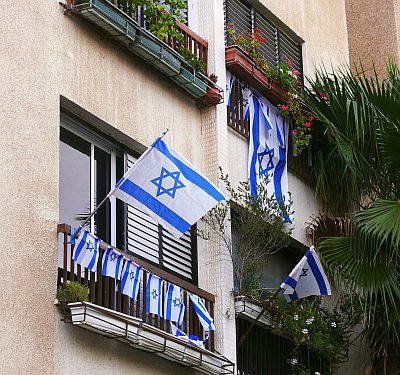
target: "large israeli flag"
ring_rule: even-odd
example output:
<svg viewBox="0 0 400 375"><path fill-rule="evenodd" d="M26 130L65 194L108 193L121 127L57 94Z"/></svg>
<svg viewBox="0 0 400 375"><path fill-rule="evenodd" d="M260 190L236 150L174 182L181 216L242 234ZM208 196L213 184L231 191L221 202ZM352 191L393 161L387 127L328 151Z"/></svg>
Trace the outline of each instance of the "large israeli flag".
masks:
<svg viewBox="0 0 400 375"><path fill-rule="evenodd" d="M102 275L112 277L117 280L119 280L121 276L121 272L123 260L123 255L119 252L114 249L109 245L103 255L102 264Z"/></svg>
<svg viewBox="0 0 400 375"><path fill-rule="evenodd" d="M278 203L282 205L288 202L287 156L288 134L288 122L282 117L277 109L263 97L255 92L253 92L249 113L250 125L250 136L248 162L250 188L252 195L256 197L258 193L257 186L261 176L268 176L269 182L267 186L267 190L270 195L274 195ZM292 223L288 214L283 212L286 221Z"/></svg>
<svg viewBox="0 0 400 375"><path fill-rule="evenodd" d="M188 335L173 324L171 322L171 334L192 344L196 346L204 349L204 345L207 340L201 340L199 337L190 335L189 337Z"/></svg>
<svg viewBox="0 0 400 375"><path fill-rule="evenodd" d="M118 183L113 194L125 202L133 205L145 211L160 224L170 231L176 237L180 237L195 223L220 201L226 199L223 193L194 168L190 163L168 146L159 137Z"/></svg>
<svg viewBox="0 0 400 375"><path fill-rule="evenodd" d="M126 260L122 271L121 290L123 294L127 295L136 301L137 295L139 290L143 272L141 267L132 261L130 260Z"/></svg>
<svg viewBox="0 0 400 375"><path fill-rule="evenodd" d="M93 272L96 270L99 254L99 240L96 236L85 230L80 233L78 240L76 241L73 253L73 260L77 263L84 267Z"/></svg>
<svg viewBox="0 0 400 375"><path fill-rule="evenodd" d="M284 290L284 296L290 301L294 301L312 295L318 295L322 296L331 295L331 291L329 283L318 257L313 246L306 253L290 274L281 285Z"/></svg>
<svg viewBox="0 0 400 375"><path fill-rule="evenodd" d="M183 295L182 288L170 283L168 289L165 300L165 314L164 312L165 319L176 322L181 326L183 319L185 310L185 306L183 300Z"/></svg>
<svg viewBox="0 0 400 375"><path fill-rule="evenodd" d="M146 312L155 314L161 317L163 316L162 311L162 301L163 281L161 278L153 274L149 273L148 278L146 290Z"/></svg>
<svg viewBox="0 0 400 375"><path fill-rule="evenodd" d="M210 331L215 330L215 326L213 322L213 318L211 317L204 304L200 297L191 293L189 295L196 313L198 317L201 324L206 332Z"/></svg>

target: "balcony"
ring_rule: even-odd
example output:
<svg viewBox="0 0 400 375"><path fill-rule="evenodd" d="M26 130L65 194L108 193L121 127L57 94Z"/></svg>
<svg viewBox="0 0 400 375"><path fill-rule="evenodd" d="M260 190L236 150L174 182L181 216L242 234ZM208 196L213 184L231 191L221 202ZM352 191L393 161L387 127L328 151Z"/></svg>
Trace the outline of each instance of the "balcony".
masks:
<svg viewBox="0 0 400 375"><path fill-rule="evenodd" d="M217 105L223 101L222 89L217 86L208 76L208 43L184 24L176 20L176 28L183 36L183 42L179 42L174 38L170 37L162 41L146 30L146 23L142 6L135 6L130 9L116 6L109 0L67 0L65 6L67 12L81 17L96 25L98 29L102 29L111 38L119 42L119 44L148 64L182 91L186 93L199 104L203 106ZM204 62L205 68L203 72L197 71L176 51L180 48L185 48Z"/></svg>
<svg viewBox="0 0 400 375"><path fill-rule="evenodd" d="M214 352L214 333L210 331L210 336L205 345L205 349L199 348L170 334L172 324L164 318L146 312L146 290L145 286L150 272L169 282L179 286L184 290L183 295L185 307L185 315L181 329L189 335L194 335L203 339L205 335L203 328L192 305L189 301L189 292L197 295L204 299L205 306L213 317L215 296L151 264L126 253L125 257L132 260L143 268L143 280L136 301L121 293L121 281L102 276L101 271L102 264L101 260L107 245L101 242L99 253L99 259L96 272L92 272L78 264L72 259L73 247L70 242L71 228L68 224L58 224L59 245L62 250L62 255L61 265L58 269L58 286L65 286L70 281L78 282L89 288L89 302L80 302L69 304L68 309L64 311L65 322L74 324L139 349L154 353L159 356L188 367L194 368L198 371L205 374L233 374L233 365L228 359ZM164 302L168 286L164 283L162 303Z"/></svg>
<svg viewBox="0 0 400 375"><path fill-rule="evenodd" d="M257 67L254 61L250 58L246 52L236 45L232 45L225 48L225 60L227 69L236 75L240 79L244 81L249 85L253 87L257 90L275 106L287 102L287 91L281 87L278 83L271 79L266 77L262 70Z"/></svg>

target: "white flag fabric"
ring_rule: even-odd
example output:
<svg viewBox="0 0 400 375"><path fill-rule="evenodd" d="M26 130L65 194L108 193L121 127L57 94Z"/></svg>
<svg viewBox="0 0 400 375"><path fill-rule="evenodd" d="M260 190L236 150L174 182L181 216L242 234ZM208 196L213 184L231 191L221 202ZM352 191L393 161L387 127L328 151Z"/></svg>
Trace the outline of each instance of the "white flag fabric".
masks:
<svg viewBox="0 0 400 375"><path fill-rule="evenodd" d="M199 319L199 320L203 327L206 332L209 331L215 330L215 326L213 322L213 319L208 312L199 296L198 296L191 293L189 295L196 313Z"/></svg>
<svg viewBox="0 0 400 375"><path fill-rule="evenodd" d="M99 244L100 240L96 236L85 230L80 233L78 240L76 241L73 253L73 260L82 266L93 272L96 270L99 254Z"/></svg>
<svg viewBox="0 0 400 375"><path fill-rule="evenodd" d="M164 315L165 319L176 322L181 326L183 319L185 310L185 306L183 300L183 295L182 288L170 283L168 289L165 300L165 308Z"/></svg>
<svg viewBox="0 0 400 375"><path fill-rule="evenodd" d="M248 121L249 119L250 113L250 109L252 105L253 95L251 90L247 88L243 88L242 90L243 104L243 113L244 119Z"/></svg>
<svg viewBox="0 0 400 375"><path fill-rule="evenodd" d="M162 311L162 300L163 280L159 277L153 274L149 273L148 278L146 290L146 310L148 313L152 313L157 315L161 317L163 316Z"/></svg>
<svg viewBox="0 0 400 375"><path fill-rule="evenodd" d="M123 255L119 252L114 249L109 245L104 253L102 261L102 275L112 277L117 280L119 280L121 276L121 272L123 260Z"/></svg>
<svg viewBox="0 0 400 375"><path fill-rule="evenodd" d="M187 230L219 202L226 198L222 192L201 174L186 160L158 138L152 145L125 175L119 181L113 194L125 202L145 211L155 220L179 239Z"/></svg>
<svg viewBox="0 0 400 375"><path fill-rule="evenodd" d="M306 253L290 274L281 285L281 288L285 289L284 295L288 301L293 301L313 295L319 295L323 296L327 295L331 295L331 291L329 283L318 257L313 246Z"/></svg>
<svg viewBox="0 0 400 375"><path fill-rule="evenodd" d="M136 301L137 295L139 290L143 272L141 267L132 261L130 260L126 260L124 266L122 273L121 290L122 293L129 296Z"/></svg>
<svg viewBox="0 0 400 375"><path fill-rule="evenodd" d="M171 322L171 334L192 344L196 346L204 349L204 345L206 340L202 340L198 337L196 336L188 336L188 335L173 324Z"/></svg>
<svg viewBox="0 0 400 375"><path fill-rule="evenodd" d="M226 73L226 91L227 105L229 108L230 104L230 100L232 89L234 78L231 73L227 70Z"/></svg>
<svg viewBox="0 0 400 375"><path fill-rule="evenodd" d="M258 195L257 186L261 176L268 176L269 182L267 186L267 190L270 195L274 194L277 201L281 206L288 201L287 159L288 131L288 123L280 114L278 110L263 97L253 92L249 113L250 125L250 134L248 164L250 187L251 192L254 197ZM290 223L292 222L287 212L283 212L285 220Z"/></svg>

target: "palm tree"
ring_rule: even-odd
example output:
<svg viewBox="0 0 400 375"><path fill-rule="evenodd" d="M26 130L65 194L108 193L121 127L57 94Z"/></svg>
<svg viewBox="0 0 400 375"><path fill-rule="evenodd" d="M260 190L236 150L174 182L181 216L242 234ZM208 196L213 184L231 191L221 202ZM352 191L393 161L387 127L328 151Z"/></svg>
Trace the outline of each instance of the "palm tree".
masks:
<svg viewBox="0 0 400 375"><path fill-rule="evenodd" d="M400 358L400 165L400 69L392 62L388 62L388 79L380 80L376 75L369 77L361 70L351 73L347 67L331 74L324 69L318 72L315 80L310 81L311 89L305 89L303 98L305 107L318 121L314 131L317 149L314 170L317 193L324 203L324 212L313 223L314 235L319 238L318 248L323 261L338 289L356 292L365 309L365 331L369 344L371 359L375 372L379 374L400 373L399 367L395 373L389 366Z"/></svg>

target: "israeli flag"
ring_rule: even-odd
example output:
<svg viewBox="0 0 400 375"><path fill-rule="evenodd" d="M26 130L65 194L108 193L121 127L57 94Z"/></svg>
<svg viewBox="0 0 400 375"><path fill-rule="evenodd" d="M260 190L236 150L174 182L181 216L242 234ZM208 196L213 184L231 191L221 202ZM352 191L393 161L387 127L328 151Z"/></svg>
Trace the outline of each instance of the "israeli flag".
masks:
<svg viewBox="0 0 400 375"><path fill-rule="evenodd" d="M78 240L76 241L73 253L73 260L77 263L84 267L93 272L96 271L97 264L99 255L99 244L100 240L96 236L85 230L80 233Z"/></svg>
<svg viewBox="0 0 400 375"><path fill-rule="evenodd" d="M153 144L125 174L118 183L113 194L125 202L145 211L155 220L171 232L175 237L179 238L195 223L219 202L226 198L222 192L201 174L186 160L158 138Z"/></svg>
<svg viewBox="0 0 400 375"><path fill-rule="evenodd" d="M208 312L204 305L203 301L198 296L191 293L189 295L196 313L198 317L201 324L206 332L209 331L215 330L215 325L214 327L213 319Z"/></svg>
<svg viewBox="0 0 400 375"><path fill-rule="evenodd" d="M146 312L155 314L161 317L163 316L162 311L162 301L163 281L161 278L153 274L149 273L147 284L146 293L146 302L147 300L146 308Z"/></svg>
<svg viewBox="0 0 400 375"><path fill-rule="evenodd" d="M174 336L184 340L196 346L205 349L204 345L207 340L201 340L199 337L190 335L189 337L188 335L173 324L171 322L171 334Z"/></svg>
<svg viewBox="0 0 400 375"><path fill-rule="evenodd" d="M242 91L242 96L243 100L242 104L243 110L244 119L248 121L249 119L250 113L250 109L253 104L253 94L251 90L247 88L243 88Z"/></svg>
<svg viewBox="0 0 400 375"><path fill-rule="evenodd" d="M136 301L137 295L139 290L143 272L141 267L132 261L130 260L126 260L124 266L122 273L121 290L123 294L127 295Z"/></svg>
<svg viewBox="0 0 400 375"><path fill-rule="evenodd" d="M232 74L227 70L226 73L226 90L227 106L230 107L230 100L234 78Z"/></svg>
<svg viewBox="0 0 400 375"><path fill-rule="evenodd" d="M255 197L258 195L257 186L261 176L268 176L269 182L267 186L267 190L270 195L274 195L277 201L280 205L284 205L288 198L287 159L288 131L288 122L282 117L277 109L263 97L257 93L253 92L249 113L250 123L250 139L249 146L248 165L251 194ZM284 212L284 217L287 222L291 223L292 221L287 212Z"/></svg>
<svg viewBox="0 0 400 375"><path fill-rule="evenodd" d="M111 247L109 246L104 253L102 261L102 275L112 277L117 280L119 280L121 276L121 272L123 260L123 255Z"/></svg>
<svg viewBox="0 0 400 375"><path fill-rule="evenodd" d="M313 246L306 252L306 253L290 274L281 285L281 288L285 289L284 295L288 301L295 301L299 299L313 295L318 295L322 296L331 295L331 291L329 283L318 257Z"/></svg>
<svg viewBox="0 0 400 375"><path fill-rule="evenodd" d="M176 322L181 326L183 319L185 310L185 306L183 302L183 295L182 288L170 283L168 289L165 300L165 311L164 313L165 319Z"/></svg>

